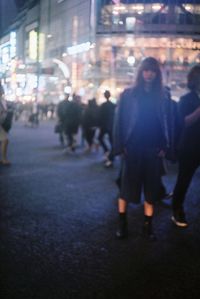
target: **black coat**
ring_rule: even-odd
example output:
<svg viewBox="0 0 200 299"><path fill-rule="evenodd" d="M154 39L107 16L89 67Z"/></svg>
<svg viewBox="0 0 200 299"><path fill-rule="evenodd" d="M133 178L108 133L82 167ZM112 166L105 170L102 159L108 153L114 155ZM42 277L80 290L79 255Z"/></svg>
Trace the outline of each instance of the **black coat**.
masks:
<svg viewBox="0 0 200 299"><path fill-rule="evenodd" d="M138 116L138 93L135 88L128 88L122 93L117 107L115 116L114 125L113 135L114 143L114 153L117 155L123 153L125 149L131 135L136 124ZM170 108L173 102L170 98L168 92L163 92L163 98L161 99L157 108L158 118L159 119L162 131L165 138L165 144L163 150L167 151L172 143L171 137L173 136L172 131L172 115L175 110Z"/></svg>

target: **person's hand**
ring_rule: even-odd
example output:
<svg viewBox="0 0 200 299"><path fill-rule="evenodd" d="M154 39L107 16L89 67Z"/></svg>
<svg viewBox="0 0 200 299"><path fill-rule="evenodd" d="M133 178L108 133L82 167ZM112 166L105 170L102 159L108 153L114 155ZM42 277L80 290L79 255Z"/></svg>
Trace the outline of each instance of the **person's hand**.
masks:
<svg viewBox="0 0 200 299"><path fill-rule="evenodd" d="M197 119L198 118L199 120L200 116L200 107L198 107L194 112L194 113Z"/></svg>
<svg viewBox="0 0 200 299"><path fill-rule="evenodd" d="M165 157L165 151L164 150L160 150L158 153L158 157L163 158Z"/></svg>

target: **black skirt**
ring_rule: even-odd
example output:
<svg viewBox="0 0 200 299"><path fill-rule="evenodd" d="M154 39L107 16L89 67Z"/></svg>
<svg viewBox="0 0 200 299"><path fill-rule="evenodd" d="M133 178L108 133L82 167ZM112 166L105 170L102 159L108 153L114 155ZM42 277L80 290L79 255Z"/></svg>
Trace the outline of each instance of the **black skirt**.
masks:
<svg viewBox="0 0 200 299"><path fill-rule="evenodd" d="M160 188L160 183L162 164L162 159L158 155L157 151L154 149L149 149L151 150L146 150L134 152L128 152L124 157L122 163L121 175L120 186L120 197L128 202L141 203L141 197L143 191L145 201L152 204L159 200Z"/></svg>

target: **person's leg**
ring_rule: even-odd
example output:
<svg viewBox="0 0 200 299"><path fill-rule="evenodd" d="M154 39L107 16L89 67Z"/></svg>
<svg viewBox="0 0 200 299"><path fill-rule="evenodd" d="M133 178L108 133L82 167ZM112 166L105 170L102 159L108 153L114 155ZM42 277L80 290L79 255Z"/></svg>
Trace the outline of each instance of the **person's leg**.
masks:
<svg viewBox="0 0 200 299"><path fill-rule="evenodd" d="M61 146L64 146L64 138L62 130L60 133L59 131L59 139Z"/></svg>
<svg viewBox="0 0 200 299"><path fill-rule="evenodd" d="M99 142L102 147L104 151L104 153L107 153L108 152L108 148L104 140L104 136L105 134L104 130L100 129L99 135L98 138Z"/></svg>
<svg viewBox="0 0 200 299"><path fill-rule="evenodd" d="M3 164L7 164L11 163L7 160L7 155L8 143L9 143L8 139L6 139L2 141L1 144L2 159L2 162Z"/></svg>
<svg viewBox="0 0 200 299"><path fill-rule="evenodd" d="M193 176L196 170L199 165L198 161L194 160L182 159L179 162L179 167L178 172L177 179L174 190L173 195L172 205L173 211L172 221L178 226L182 227L186 227L188 225L186 219L185 220L184 207L184 202L186 194L191 182Z"/></svg>
<svg viewBox="0 0 200 299"><path fill-rule="evenodd" d="M156 239L155 235L153 231L152 225L152 221L154 212L154 205L145 201L144 204L144 219L143 232L144 236L149 238L150 240L154 241Z"/></svg>
<svg viewBox="0 0 200 299"><path fill-rule="evenodd" d="M119 198L118 200L118 204L119 222L119 226L116 232L116 236L118 239L122 239L126 237L127 237L128 233L127 226L127 203L125 199Z"/></svg>
<svg viewBox="0 0 200 299"><path fill-rule="evenodd" d="M152 220L153 222L154 208L154 204L158 199L160 195L160 189L161 177L160 168L162 161L162 160L155 155L154 152L147 153L143 161L144 173L144 195L145 199L144 204L144 219L143 232L144 236L148 237L152 241L156 239L155 235L153 231Z"/></svg>
<svg viewBox="0 0 200 299"><path fill-rule="evenodd" d="M110 145L110 150L107 161L105 163L105 167L109 168L110 167L113 165L114 158L113 147L112 136L112 132L108 132L108 134Z"/></svg>

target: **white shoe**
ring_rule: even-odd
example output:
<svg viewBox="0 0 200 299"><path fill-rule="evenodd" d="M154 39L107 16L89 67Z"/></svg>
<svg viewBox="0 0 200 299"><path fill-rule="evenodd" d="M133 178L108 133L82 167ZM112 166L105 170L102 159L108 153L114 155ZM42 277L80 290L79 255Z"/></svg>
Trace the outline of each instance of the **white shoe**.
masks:
<svg viewBox="0 0 200 299"><path fill-rule="evenodd" d="M104 165L106 168L112 167L113 165L112 161L108 160L107 160Z"/></svg>

